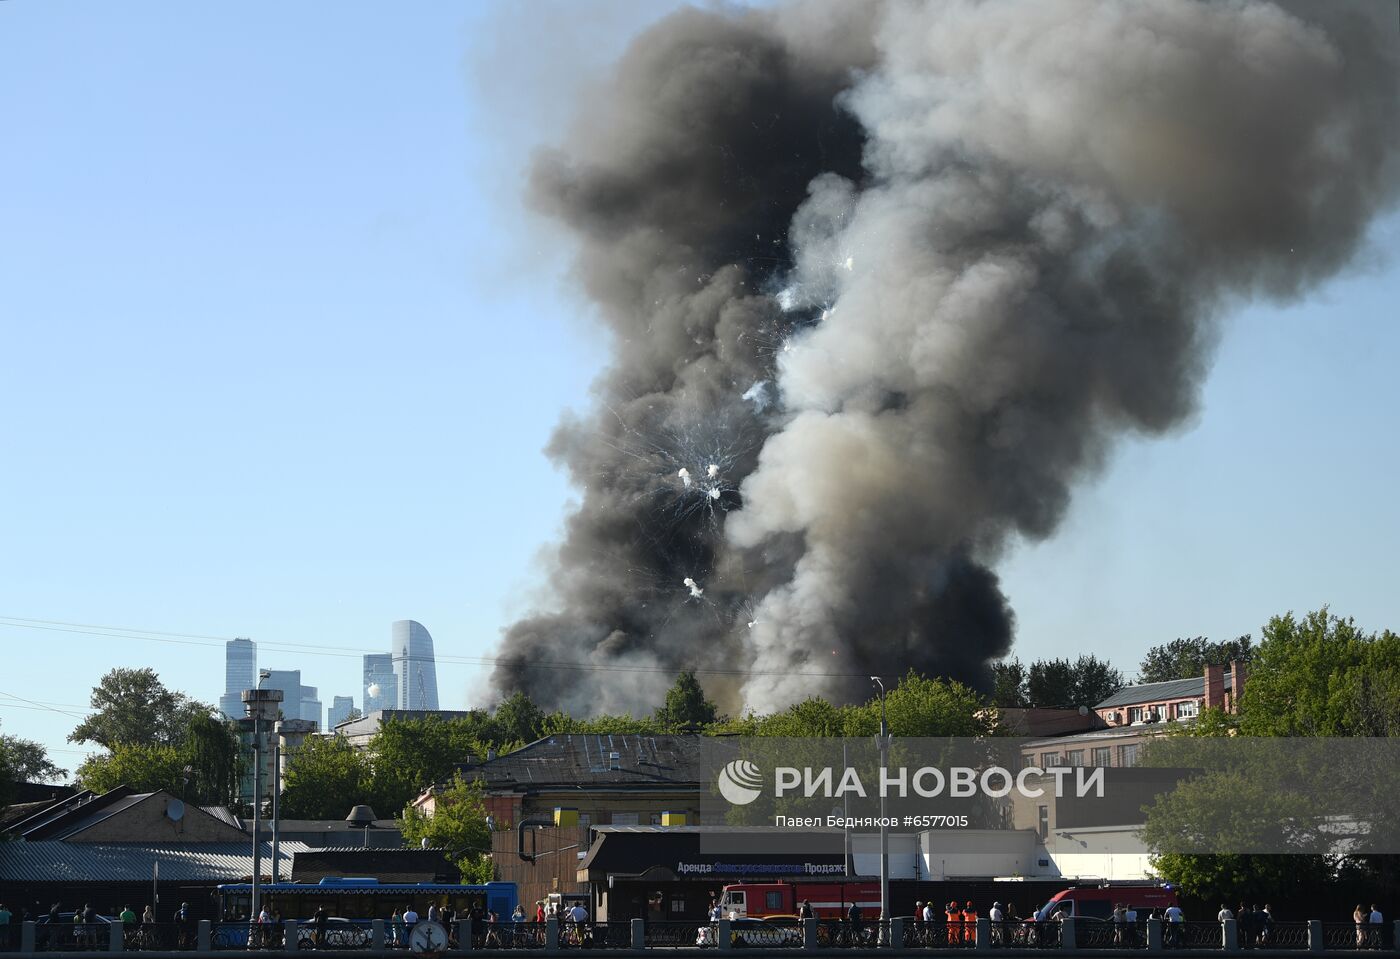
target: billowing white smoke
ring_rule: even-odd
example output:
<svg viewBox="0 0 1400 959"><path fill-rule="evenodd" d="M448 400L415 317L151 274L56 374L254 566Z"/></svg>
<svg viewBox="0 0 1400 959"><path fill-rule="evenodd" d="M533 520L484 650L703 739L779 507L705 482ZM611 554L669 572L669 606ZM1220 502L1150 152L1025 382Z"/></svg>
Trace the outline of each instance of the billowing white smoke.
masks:
<svg viewBox="0 0 1400 959"><path fill-rule="evenodd" d="M1298 296L1345 265L1397 191L1397 47L1393 7L1375 3L1160 0L1003 0L865 4L807 1L758 11L684 9L638 38L563 149L541 153L531 172L532 201L579 236L578 277L614 336L615 360L598 385L599 415L562 424L549 447L584 493L551 572L557 604L510 627L494 681L500 693L523 689L546 707L651 709L674 670L715 665L749 672L733 689L705 677L728 710L775 708L816 693L842 700L868 695L867 675L915 670L985 684L988 662L1009 650L1015 621L993 571L1008 542L1053 534L1077 482L1101 466L1115 436L1172 430L1193 413L1221 315L1248 296ZM660 670L642 682L635 666Z"/></svg>

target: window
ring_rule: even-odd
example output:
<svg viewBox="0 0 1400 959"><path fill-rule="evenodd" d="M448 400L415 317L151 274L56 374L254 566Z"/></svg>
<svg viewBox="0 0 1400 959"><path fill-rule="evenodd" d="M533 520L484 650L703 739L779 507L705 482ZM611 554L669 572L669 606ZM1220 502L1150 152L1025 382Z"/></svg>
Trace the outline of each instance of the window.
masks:
<svg viewBox="0 0 1400 959"><path fill-rule="evenodd" d="M638 813L634 812L627 813L621 812L613 812L611 819L611 824L615 825L634 826L639 824L639 820Z"/></svg>
<svg viewBox="0 0 1400 959"><path fill-rule="evenodd" d="M1127 744L1118 747L1118 765L1122 767L1130 767L1135 765L1138 757L1139 744Z"/></svg>
<svg viewBox="0 0 1400 959"><path fill-rule="evenodd" d="M1142 722L1144 718L1143 711L1143 707L1139 706L1135 706L1128 709L1128 719L1129 723L1138 723Z"/></svg>
<svg viewBox="0 0 1400 959"><path fill-rule="evenodd" d="M1084 750L1080 749L1078 750L1070 750L1067 755L1068 759L1068 765L1075 767L1079 767L1084 765Z"/></svg>
<svg viewBox="0 0 1400 959"><path fill-rule="evenodd" d="M1199 716L1199 701L1194 701L1181 702L1176 705L1176 715L1178 719L1193 718Z"/></svg>
<svg viewBox="0 0 1400 959"><path fill-rule="evenodd" d="M770 912L784 912L783 893L781 890L765 891L765 908Z"/></svg>
<svg viewBox="0 0 1400 959"><path fill-rule="evenodd" d="M657 826L661 824L661 813L650 813L650 825Z"/></svg>
<svg viewBox="0 0 1400 959"><path fill-rule="evenodd" d="M580 812L578 815L578 826L585 827L591 825L591 814L584 812Z"/></svg>
<svg viewBox="0 0 1400 959"><path fill-rule="evenodd" d="M1111 754L1110 747L1095 747L1092 751L1092 761L1094 766L1099 767L1109 767L1111 764Z"/></svg>
<svg viewBox="0 0 1400 959"><path fill-rule="evenodd" d="M1038 805L1038 831L1040 839L1043 843L1048 837L1048 805Z"/></svg>
<svg viewBox="0 0 1400 959"><path fill-rule="evenodd" d="M1058 752L1048 752L1041 755L1041 764L1042 768L1048 768L1062 764L1061 757Z"/></svg>
<svg viewBox="0 0 1400 959"><path fill-rule="evenodd" d="M1035 768L1035 758L1034 754L1025 754L1021 756L1021 762L1020 769Z"/></svg>

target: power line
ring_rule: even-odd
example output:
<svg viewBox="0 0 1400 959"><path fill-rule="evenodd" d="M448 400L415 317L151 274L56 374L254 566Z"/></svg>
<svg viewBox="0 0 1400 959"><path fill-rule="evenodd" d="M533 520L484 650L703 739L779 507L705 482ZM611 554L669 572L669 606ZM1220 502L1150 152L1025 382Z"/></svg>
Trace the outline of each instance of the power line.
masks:
<svg viewBox="0 0 1400 959"><path fill-rule="evenodd" d="M0 626L99 636L129 640L136 639L177 645L216 648L233 638L65 622L0 616ZM445 655L435 654L435 662L454 665L497 666L560 669L596 672L675 674L681 667L634 665L622 663L594 663L532 659L524 661L502 657ZM745 676L790 676L802 678L842 678L867 676L868 671L829 671L751 670L742 668L694 666L686 669L694 674ZM258 641L259 646L266 651L353 658L384 651L377 649L350 649L311 644L277 641Z"/></svg>
<svg viewBox="0 0 1400 959"><path fill-rule="evenodd" d="M0 695L28 705L29 707L45 711L52 712L81 720L86 718L84 714L75 713L65 710L52 707L36 701L29 700L23 697L0 690Z"/></svg>

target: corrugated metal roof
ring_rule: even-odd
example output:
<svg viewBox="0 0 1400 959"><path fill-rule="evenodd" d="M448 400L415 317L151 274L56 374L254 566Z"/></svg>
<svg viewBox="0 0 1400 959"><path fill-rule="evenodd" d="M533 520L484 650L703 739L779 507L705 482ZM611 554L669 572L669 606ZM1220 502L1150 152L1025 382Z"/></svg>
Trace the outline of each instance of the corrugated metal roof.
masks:
<svg viewBox="0 0 1400 959"><path fill-rule="evenodd" d="M517 788L587 784L595 787L611 784L635 786L659 785L698 785L705 767L703 749L711 740L701 736L680 734L636 735L561 734L536 741L508 754L478 764L461 767L465 777L483 780L488 789ZM612 768L612 753L617 753L617 768Z"/></svg>
<svg viewBox="0 0 1400 959"><path fill-rule="evenodd" d="M1205 681L1203 676L1185 679L1131 686L1126 687L1096 705L1096 709L1164 702L1178 699L1199 698L1204 697ZM1224 689L1228 690L1232 689L1231 674L1227 672L1224 678Z"/></svg>
<svg viewBox="0 0 1400 959"><path fill-rule="evenodd" d="M67 839L150 798L153 793L142 793L122 797L93 809L85 815L81 815L82 809L76 810L68 816L67 821L55 824L55 827L43 833L42 837L43 841Z"/></svg>
<svg viewBox="0 0 1400 959"><path fill-rule="evenodd" d="M7 881L34 882L150 882L154 865L159 862L161 881L191 882L233 882L249 878L252 873L251 843L207 843L191 845L106 845L49 841L17 841L0 843L0 875ZM302 842L282 842L279 849L282 875L291 875L293 855L309 848ZM262 872L271 877L271 843L262 843Z"/></svg>
<svg viewBox="0 0 1400 959"><path fill-rule="evenodd" d="M239 829L244 829L244 824L231 810L224 806L201 806L200 809L221 822Z"/></svg>

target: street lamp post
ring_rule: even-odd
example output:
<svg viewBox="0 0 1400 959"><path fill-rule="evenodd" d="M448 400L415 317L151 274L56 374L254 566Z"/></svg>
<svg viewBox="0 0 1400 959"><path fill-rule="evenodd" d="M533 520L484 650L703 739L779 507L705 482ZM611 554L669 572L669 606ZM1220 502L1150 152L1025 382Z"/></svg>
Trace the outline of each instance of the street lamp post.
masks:
<svg viewBox="0 0 1400 959"><path fill-rule="evenodd" d="M886 804L884 783L888 761L888 750L889 738L885 704L885 687L882 680L876 676L871 676L872 682L878 686L880 693L880 728L878 740L881 779L880 798L880 900L881 904L879 940L887 941L884 923L889 920L889 862L888 831L886 823Z"/></svg>
<svg viewBox="0 0 1400 959"><path fill-rule="evenodd" d="M283 700L283 691L278 689L262 689L260 683L267 678L265 671L260 671L258 687L242 692L242 698L247 712L253 723L253 740L254 770L253 780L252 881L250 920L256 922L259 914L259 902L261 890L261 852L262 760L262 746L261 737L264 720L276 721L280 705Z"/></svg>

